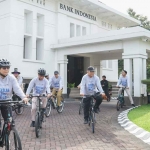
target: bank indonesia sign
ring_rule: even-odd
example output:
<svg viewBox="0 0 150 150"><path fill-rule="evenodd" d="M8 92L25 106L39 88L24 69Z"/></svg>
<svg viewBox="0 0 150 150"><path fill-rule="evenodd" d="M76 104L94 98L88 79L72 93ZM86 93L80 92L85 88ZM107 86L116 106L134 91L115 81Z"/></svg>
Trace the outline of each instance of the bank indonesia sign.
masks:
<svg viewBox="0 0 150 150"><path fill-rule="evenodd" d="M92 15L87 13L73 8L60 3L60 9L73 13L77 15L82 16L88 19L90 19L94 21L96 21L96 17Z"/></svg>

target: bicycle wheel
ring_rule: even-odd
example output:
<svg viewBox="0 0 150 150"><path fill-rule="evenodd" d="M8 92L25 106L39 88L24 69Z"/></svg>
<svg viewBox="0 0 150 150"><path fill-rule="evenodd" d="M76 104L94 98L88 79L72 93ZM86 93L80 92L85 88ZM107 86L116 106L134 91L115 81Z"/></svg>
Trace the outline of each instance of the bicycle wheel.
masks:
<svg viewBox="0 0 150 150"><path fill-rule="evenodd" d="M10 132L8 136L8 134L5 135L5 150L22 150L22 147L20 138L16 129L13 127Z"/></svg>
<svg viewBox="0 0 150 150"><path fill-rule="evenodd" d="M61 102L59 107L57 107L57 111L58 113L62 113L62 112L64 108L64 102Z"/></svg>
<svg viewBox="0 0 150 150"><path fill-rule="evenodd" d="M117 111L119 111L121 106L120 100L118 100L116 107Z"/></svg>
<svg viewBox="0 0 150 150"><path fill-rule="evenodd" d="M93 134L95 131L95 112L93 111L91 116L92 118L91 117L92 129Z"/></svg>
<svg viewBox="0 0 150 150"><path fill-rule="evenodd" d="M41 114L37 113L35 119L35 132L37 139L40 135L40 129L41 131L40 124L41 124L40 121L41 123L40 119L40 115Z"/></svg>
<svg viewBox="0 0 150 150"><path fill-rule="evenodd" d="M17 105L16 109L15 107L15 112L17 115L21 115L24 111L24 107L21 105Z"/></svg>
<svg viewBox="0 0 150 150"><path fill-rule="evenodd" d="M46 106L46 110L45 113L46 117L49 117L51 113L51 101L49 99Z"/></svg>

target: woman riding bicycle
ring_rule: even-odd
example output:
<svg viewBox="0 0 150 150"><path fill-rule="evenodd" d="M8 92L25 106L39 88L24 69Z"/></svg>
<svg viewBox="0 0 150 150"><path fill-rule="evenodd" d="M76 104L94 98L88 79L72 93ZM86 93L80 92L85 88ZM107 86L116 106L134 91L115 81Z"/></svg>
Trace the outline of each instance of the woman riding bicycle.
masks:
<svg viewBox="0 0 150 150"><path fill-rule="evenodd" d="M32 89L33 89L33 96L38 96L44 94L45 96L47 91L48 97L52 96L51 95L50 89L49 87L49 83L47 79L45 77L46 72L45 69L41 69L41 67L38 71L38 77L33 78L29 84L26 94L28 98L29 96L29 95ZM34 97L32 99L32 107L31 111L32 121L30 127L35 127L35 121L36 107L37 99L38 98ZM43 103L43 112L45 112L47 102L47 98L43 97L42 99Z"/></svg>
<svg viewBox="0 0 150 150"><path fill-rule="evenodd" d="M28 100L23 92L21 88L17 82L16 78L12 75L9 75L10 67L11 66L10 62L6 59L0 59L0 101L4 101L10 99L12 99L12 94L13 92L22 99L26 104L28 101ZM0 107L2 115L2 116L4 119L4 121L7 121L8 115L9 112L12 118L12 111L10 107L7 108L7 106L2 106Z"/></svg>

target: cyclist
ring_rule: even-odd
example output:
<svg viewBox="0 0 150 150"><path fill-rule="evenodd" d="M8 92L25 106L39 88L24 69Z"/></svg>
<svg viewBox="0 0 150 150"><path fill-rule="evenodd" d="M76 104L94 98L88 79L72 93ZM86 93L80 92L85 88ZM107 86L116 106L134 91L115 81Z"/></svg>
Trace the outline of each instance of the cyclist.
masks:
<svg viewBox="0 0 150 150"><path fill-rule="evenodd" d="M14 71L12 73L17 80L17 81L19 85L22 89L23 91L23 79L20 75L20 71L19 73L18 68L14 68ZM14 101L18 100L22 100L16 95L14 93L12 98Z"/></svg>
<svg viewBox="0 0 150 150"><path fill-rule="evenodd" d="M101 84L104 91L108 99L109 98L110 98L109 92L108 89L108 81L106 80L106 76L104 74L102 77Z"/></svg>
<svg viewBox="0 0 150 150"><path fill-rule="evenodd" d="M99 94L95 97L96 103L94 107L95 112L98 113L98 109L100 105L102 102L102 97L100 97L105 95L100 83L99 77L94 74L95 70L94 67L90 66L87 70L87 74L83 76L81 83L80 95L83 96L84 96L83 103L84 101L84 124L87 124L88 122L89 112L90 104L90 100L92 100L88 97L85 97L85 95L94 95L95 92L100 92L100 94Z"/></svg>
<svg viewBox="0 0 150 150"><path fill-rule="evenodd" d="M58 108L59 108L61 100L62 100L62 95L63 87L62 78L60 76L58 71L56 71L55 70L54 75L51 80L51 87L53 88L52 93L52 95L55 95L57 91L57 104Z"/></svg>
<svg viewBox="0 0 150 150"><path fill-rule="evenodd" d="M51 82L52 78L49 77L49 74L46 74L45 77L48 81L50 86L51 86ZM52 89L52 87L49 88Z"/></svg>
<svg viewBox="0 0 150 150"><path fill-rule="evenodd" d="M33 96L36 96L44 94L46 95L46 91L48 95L49 98L51 95L51 94L48 81L45 77L46 72L45 69L40 68L38 71L38 77L33 78L29 84L26 94L28 98L29 96L29 95L32 89L33 89ZM35 127L35 120L36 108L37 98L34 97L32 100L32 104L31 115L32 121L30 127ZM45 111L47 102L47 98L43 97L42 99L43 105L43 114Z"/></svg>
<svg viewBox="0 0 150 150"><path fill-rule="evenodd" d="M0 89L0 100L12 99L12 92L13 92L22 99L26 104L28 101L28 100L23 92L21 88L17 82L17 81L13 75L9 75L10 67L11 66L10 62L6 59L2 59L4 58L0 59L0 86L1 84ZM12 118L12 111L10 107L7 108L6 106L1 106L0 109L1 109L2 117L3 117L6 122L7 120L8 114L9 112Z"/></svg>
<svg viewBox="0 0 150 150"><path fill-rule="evenodd" d="M18 68L14 68L14 71L12 73L15 77L16 78L18 83L19 83L19 85L23 90L23 79L20 75L20 71L19 73Z"/></svg>
<svg viewBox="0 0 150 150"><path fill-rule="evenodd" d="M130 86L129 77L127 76L127 72L128 71L124 70L122 71L122 75L120 75L116 88L117 86L118 88L121 87L126 87L125 90L128 96L132 106L135 107L132 97L129 91ZM122 88L120 88L118 94L119 96L121 94Z"/></svg>

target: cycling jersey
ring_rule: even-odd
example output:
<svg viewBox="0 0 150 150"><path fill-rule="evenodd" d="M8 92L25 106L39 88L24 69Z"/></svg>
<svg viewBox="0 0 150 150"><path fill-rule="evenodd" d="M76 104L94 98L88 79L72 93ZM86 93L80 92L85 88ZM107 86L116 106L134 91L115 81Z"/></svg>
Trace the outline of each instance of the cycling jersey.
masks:
<svg viewBox="0 0 150 150"><path fill-rule="evenodd" d="M52 77L51 82L51 87L57 89L62 89L63 87L62 78L59 76L57 79L54 75L54 77Z"/></svg>
<svg viewBox="0 0 150 150"><path fill-rule="evenodd" d="M100 82L99 77L95 75L93 77L89 77L86 73L86 75L84 75L82 79L81 84L80 94L89 95L93 95L95 91L96 92L104 93L104 92L101 86Z"/></svg>
<svg viewBox="0 0 150 150"><path fill-rule="evenodd" d="M119 86L130 87L129 78L128 76L122 77L124 76L120 76L119 80L118 81L117 86Z"/></svg>
<svg viewBox="0 0 150 150"><path fill-rule="evenodd" d="M25 98L25 95L21 89L18 83L17 82L16 78L12 75L8 75L4 78L0 77L0 100L11 99L12 97L12 93L14 90L14 93L22 99Z"/></svg>
<svg viewBox="0 0 150 150"><path fill-rule="evenodd" d="M40 78L36 77L34 78L33 78L29 84L26 94L27 94L28 96L33 88L33 95L35 96L43 94L46 94L47 91L47 94L50 94L49 82L48 81L46 78L43 78L43 80L39 80L39 79Z"/></svg>

